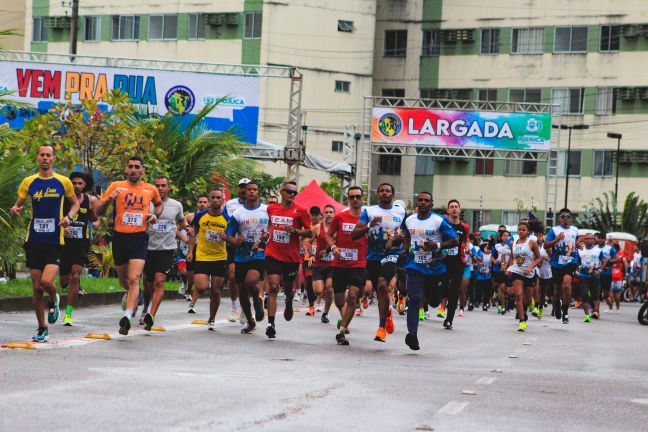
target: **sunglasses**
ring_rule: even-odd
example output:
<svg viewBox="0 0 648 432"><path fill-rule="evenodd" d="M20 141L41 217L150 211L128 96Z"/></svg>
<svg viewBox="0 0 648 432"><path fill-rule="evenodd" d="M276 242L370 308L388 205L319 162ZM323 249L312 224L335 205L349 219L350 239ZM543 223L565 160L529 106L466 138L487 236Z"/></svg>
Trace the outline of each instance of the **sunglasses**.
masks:
<svg viewBox="0 0 648 432"><path fill-rule="evenodd" d="M564 214L559 216L561 217L559 218L566 220L571 218L572 216L569 214Z"/></svg>
<svg viewBox="0 0 648 432"><path fill-rule="evenodd" d="M362 197L362 195L349 195L348 198L350 200L361 199Z"/></svg>
<svg viewBox="0 0 648 432"><path fill-rule="evenodd" d="M130 164L126 166L130 169L139 169L143 166L139 165L134 165Z"/></svg>
<svg viewBox="0 0 648 432"><path fill-rule="evenodd" d="M284 189L284 192L290 195L296 195L298 193L297 190L288 189Z"/></svg>

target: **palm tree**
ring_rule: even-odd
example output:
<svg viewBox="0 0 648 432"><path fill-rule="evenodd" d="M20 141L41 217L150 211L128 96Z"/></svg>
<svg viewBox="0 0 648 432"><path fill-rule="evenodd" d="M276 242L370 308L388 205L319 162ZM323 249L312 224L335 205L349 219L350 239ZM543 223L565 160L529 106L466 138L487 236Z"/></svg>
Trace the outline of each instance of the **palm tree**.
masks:
<svg viewBox="0 0 648 432"><path fill-rule="evenodd" d="M159 119L160 125L153 140L168 153L168 173L175 185L176 195L183 204L188 205L194 201L197 193L204 192L211 185L218 185L224 179L230 184L235 184L240 177L250 177L257 167L256 162L239 156L241 149L244 145L232 131L220 132L207 129L207 124L202 120L217 106L219 102L204 107L188 125L181 118L168 113Z"/></svg>
<svg viewBox="0 0 648 432"><path fill-rule="evenodd" d="M625 198L623 210L620 214L620 220L615 219L615 214L619 214L616 208L616 197L614 192L607 192L602 195L602 198L597 198L588 204L585 209L585 212L578 217L579 227L594 229L603 232L608 232L618 230L640 236L643 232L643 226L648 220L648 204L633 192L632 192Z"/></svg>

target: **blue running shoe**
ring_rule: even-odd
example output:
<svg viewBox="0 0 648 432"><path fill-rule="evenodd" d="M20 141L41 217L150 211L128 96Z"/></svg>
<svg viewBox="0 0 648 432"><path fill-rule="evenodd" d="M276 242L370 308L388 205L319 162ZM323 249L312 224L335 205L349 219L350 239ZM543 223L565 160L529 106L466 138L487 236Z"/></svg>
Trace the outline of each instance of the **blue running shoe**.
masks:
<svg viewBox="0 0 648 432"><path fill-rule="evenodd" d="M44 327L39 327L36 334L32 336L32 341L40 343L46 343L49 337L48 333L48 329Z"/></svg>
<svg viewBox="0 0 648 432"><path fill-rule="evenodd" d="M56 295L55 302L50 302L49 304L48 317L48 322L51 324L55 323L58 319L60 314L59 304L60 300L58 293Z"/></svg>

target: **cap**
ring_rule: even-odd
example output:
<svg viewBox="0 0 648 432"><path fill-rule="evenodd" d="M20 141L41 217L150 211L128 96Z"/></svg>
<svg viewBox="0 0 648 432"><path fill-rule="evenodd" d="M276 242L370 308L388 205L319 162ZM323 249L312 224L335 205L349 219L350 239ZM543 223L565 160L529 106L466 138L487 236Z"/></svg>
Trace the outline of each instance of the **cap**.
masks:
<svg viewBox="0 0 648 432"><path fill-rule="evenodd" d="M242 178L238 183L238 185L246 185L251 182L251 180L247 178Z"/></svg>

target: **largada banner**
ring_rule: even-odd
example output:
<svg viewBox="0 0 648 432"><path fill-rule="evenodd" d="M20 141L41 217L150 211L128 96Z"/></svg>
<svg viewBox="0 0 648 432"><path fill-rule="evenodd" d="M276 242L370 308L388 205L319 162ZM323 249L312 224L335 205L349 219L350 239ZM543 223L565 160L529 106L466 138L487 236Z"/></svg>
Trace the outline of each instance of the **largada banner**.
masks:
<svg viewBox="0 0 648 432"><path fill-rule="evenodd" d="M551 115L543 113L513 113L407 108L394 108L374 107L372 113L371 142L440 147L457 147L479 149L497 149L549 151L551 131Z"/></svg>
<svg viewBox="0 0 648 432"><path fill-rule="evenodd" d="M205 106L225 97L221 104L204 119L210 130L225 131L232 127L244 142L256 143L258 126L260 81L258 77L250 76L218 75L218 74L109 67L81 66L46 63L16 62L0 61L0 89L17 92L10 97L21 101L30 103L37 109L36 113L25 110L17 112L0 113L0 123L8 122L11 127L20 128L29 117L48 111L53 104L70 102L76 104L85 99L102 100L105 94L113 89L119 88L128 93L133 103L148 105L150 111L161 115L170 112L188 122ZM100 104L102 110L110 107Z"/></svg>

